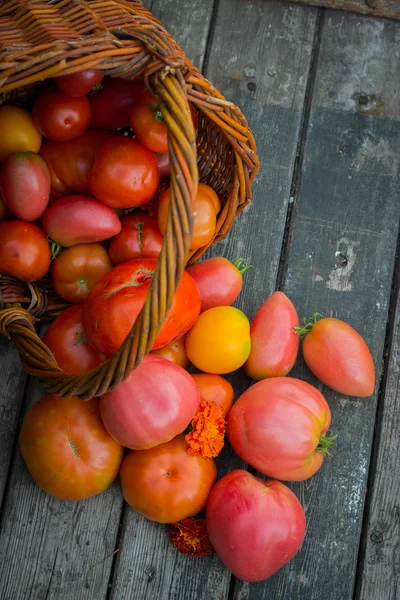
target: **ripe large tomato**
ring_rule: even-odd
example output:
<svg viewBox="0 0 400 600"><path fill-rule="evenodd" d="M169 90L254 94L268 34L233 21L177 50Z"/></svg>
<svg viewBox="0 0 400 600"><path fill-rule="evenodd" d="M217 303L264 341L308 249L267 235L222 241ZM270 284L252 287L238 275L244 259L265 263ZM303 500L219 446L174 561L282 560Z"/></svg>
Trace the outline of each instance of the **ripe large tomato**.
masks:
<svg viewBox="0 0 400 600"><path fill-rule="evenodd" d="M198 514L205 506L211 489L216 479L216 466L212 459L189 455L184 435L179 435L170 441L147 450L131 451L124 459L120 470L120 474L124 498L131 507L149 519L163 523L174 523L191 516Z"/></svg>
<svg viewBox="0 0 400 600"><path fill-rule="evenodd" d="M105 77L101 89L97 92L89 96L89 100L92 112L91 125L95 127L113 130L129 126L129 115L131 107L145 89L143 81L137 79L133 80L125 80L118 78Z"/></svg>
<svg viewBox="0 0 400 600"><path fill-rule="evenodd" d="M162 357L149 354L145 356L141 364L129 375L127 379L114 389L101 396L100 405L101 414L104 424L111 436L123 446L134 449L146 449L168 441L185 430L197 412L199 404L199 392L191 376L181 367Z"/></svg>
<svg viewBox="0 0 400 600"><path fill-rule="evenodd" d="M331 422L331 415L329 407L324 397L316 388L305 382L294 378L276 377L258 382L241 395L232 408L228 416L228 425L227 432L232 448L240 457L262 473L277 479L299 481L309 478L322 466L325 455L334 438L325 438Z"/></svg>
<svg viewBox="0 0 400 600"><path fill-rule="evenodd" d="M78 244L71 247L63 249L54 259L52 265L52 276L53 286L56 292L63 298L69 302L74 303L82 303L89 293L95 283L113 267L105 247L98 243L86 244Z"/></svg>
<svg viewBox="0 0 400 600"><path fill-rule="evenodd" d="M145 301L156 266L157 260L150 258L133 260L116 266L95 284L84 303L83 318L84 329L90 343L97 351L112 354L119 348L129 332ZM199 314L200 308L200 296L195 282L185 271L175 293L172 306L155 341L153 348L158 348L185 334L194 324Z"/></svg>
<svg viewBox="0 0 400 600"><path fill-rule="evenodd" d="M43 89L35 101L32 110L32 115L35 125L40 132L47 138L54 141L66 141L76 138L84 133L90 124L91 114L91 110L89 102L86 96L78 97L67 96L56 87Z"/></svg>
<svg viewBox="0 0 400 600"><path fill-rule="evenodd" d="M122 447L109 436L100 418L98 399L94 399L84 402L75 396L65 399L53 395L49 395L34 405L25 416L20 433L20 444L21 452L28 469L38 486L47 492L61 499L68 500L81 500L99 493L108 488L117 476L123 453Z"/></svg>
<svg viewBox="0 0 400 600"><path fill-rule="evenodd" d="M271 576L294 556L299 549L304 538L306 525L304 510L294 493L285 485L277 481L264 481L243 470L234 470L219 480L212 490L207 503L206 522L209 539L218 555L230 571L238 578L248 582L261 581Z"/></svg>
<svg viewBox="0 0 400 600"><path fill-rule="evenodd" d="M219 375L207 373L194 373L192 376L199 390L200 396L200 402L208 402L217 406L222 406L226 418L232 406L234 398L234 391L232 385L225 379Z"/></svg>
<svg viewBox="0 0 400 600"><path fill-rule="evenodd" d="M106 360L106 356L98 353L89 345L83 332L82 319L82 304L70 307L64 311L52 322L43 337L43 341L53 353L58 365L66 372L72 374L79 374L84 373L93 369Z"/></svg>
<svg viewBox="0 0 400 600"><path fill-rule="evenodd" d="M71 74L58 77L54 80L58 88L64 93L71 96L78 97L86 95L91 89L103 79L103 72L97 69L89 69Z"/></svg>
<svg viewBox="0 0 400 600"><path fill-rule="evenodd" d="M35 126L33 122L32 117L28 111L19 107L9 106L0 106L0 162L4 161L7 157L14 153L27 151L38 152L40 148L42 140L41 134Z"/></svg>
<svg viewBox="0 0 400 600"><path fill-rule="evenodd" d="M13 275L24 281L35 281L41 279L47 272L50 266L51 257L49 244L43 231L33 223L17 220L9 220L0 223L0 271Z"/></svg>
<svg viewBox="0 0 400 600"><path fill-rule="evenodd" d="M161 251L163 241L163 237L158 228L157 220L142 212L130 214L121 220L122 229L120 233L113 239L109 247L109 255L114 265L137 258L156 258Z"/></svg>

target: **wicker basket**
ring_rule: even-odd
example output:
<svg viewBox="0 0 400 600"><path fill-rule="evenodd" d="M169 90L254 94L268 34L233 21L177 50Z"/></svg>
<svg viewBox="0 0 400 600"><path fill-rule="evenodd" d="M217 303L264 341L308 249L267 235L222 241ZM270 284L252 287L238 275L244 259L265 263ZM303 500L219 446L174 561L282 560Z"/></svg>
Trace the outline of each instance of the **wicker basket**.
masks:
<svg viewBox="0 0 400 600"><path fill-rule="evenodd" d="M147 86L159 98L163 117L167 125L171 170L171 198L167 229L157 267L145 305L122 346L110 359L95 369L82 375L67 375L57 364L53 355L37 335L34 325L36 319L54 316L63 306L50 289L48 283L24 284L9 276L0 276L0 332L16 344L24 367L29 373L39 376L50 391L64 397L75 395L85 399L102 394L118 385L140 362L151 349L158 331L171 305L174 293L188 260L193 223L193 201L199 180L212 186L221 199L223 207L219 215L214 243L220 240L230 231L235 217L251 199L251 186L258 169L254 139L240 110L220 94L190 62L158 20L139 1L117 0L5 0L0 5L0 103L27 105L44 79L72 73L89 68L96 68L111 76L129 78L143 76ZM196 139L190 114L188 100L198 107L199 125ZM192 263L204 252L203 248L189 258Z"/></svg>

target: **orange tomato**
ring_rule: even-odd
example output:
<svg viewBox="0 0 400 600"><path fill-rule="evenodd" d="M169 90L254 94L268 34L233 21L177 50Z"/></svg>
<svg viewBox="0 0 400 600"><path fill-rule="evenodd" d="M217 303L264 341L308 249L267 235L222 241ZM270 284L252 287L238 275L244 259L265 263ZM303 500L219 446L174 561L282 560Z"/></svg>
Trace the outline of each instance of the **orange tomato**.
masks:
<svg viewBox="0 0 400 600"><path fill-rule="evenodd" d="M121 221L122 228L119 234L112 240L108 251L111 261L115 265L137 258L156 258L160 254L163 241L163 237L158 229L157 220L142 212L138 212L123 217Z"/></svg>
<svg viewBox="0 0 400 600"><path fill-rule="evenodd" d="M232 385L225 379L219 375L207 373L197 373L192 375L199 390L200 396L200 402L207 402L222 407L224 411L224 416L226 417L232 406L234 398L234 391Z"/></svg>
<svg viewBox="0 0 400 600"><path fill-rule="evenodd" d="M151 354L156 354L163 357L180 366L183 368L187 368L189 364L189 360L186 353L185 346L185 336L183 336L169 343L162 347L152 351Z"/></svg>
<svg viewBox="0 0 400 600"><path fill-rule="evenodd" d="M14 219L12 220L4 221L0 223L0 263L2 272L10 274L24 281L35 281L41 279L47 272L50 266L51 258L50 247L47 239L43 231L36 225L29 222Z"/></svg>
<svg viewBox="0 0 400 600"><path fill-rule="evenodd" d="M30 113L24 109L12 106L0 106L0 129L1 133L0 140L0 162L4 161L7 157L14 153L19 152L31 151L37 153L41 145L42 137L34 124Z"/></svg>

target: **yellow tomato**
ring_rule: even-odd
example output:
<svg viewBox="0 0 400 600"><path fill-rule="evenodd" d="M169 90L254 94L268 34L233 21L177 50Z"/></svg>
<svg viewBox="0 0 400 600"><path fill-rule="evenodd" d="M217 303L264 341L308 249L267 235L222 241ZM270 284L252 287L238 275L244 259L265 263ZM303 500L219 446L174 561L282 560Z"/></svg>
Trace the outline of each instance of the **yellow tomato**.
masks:
<svg viewBox="0 0 400 600"><path fill-rule="evenodd" d="M30 151L37 153L40 148L42 139L41 135L34 125L30 113L26 110L18 107L10 106L0 106L0 162L5 160L12 153Z"/></svg>
<svg viewBox="0 0 400 600"><path fill-rule="evenodd" d="M199 369L208 373L221 374L232 372L244 364L250 353L250 324L244 313L232 306L223 306L209 309L201 314L193 327L186 336L186 352L190 361Z"/></svg>
<svg viewBox="0 0 400 600"><path fill-rule="evenodd" d="M152 351L151 354L156 354L163 357L180 366L185 369L189 364L189 360L186 354L185 347L185 335L164 346Z"/></svg>

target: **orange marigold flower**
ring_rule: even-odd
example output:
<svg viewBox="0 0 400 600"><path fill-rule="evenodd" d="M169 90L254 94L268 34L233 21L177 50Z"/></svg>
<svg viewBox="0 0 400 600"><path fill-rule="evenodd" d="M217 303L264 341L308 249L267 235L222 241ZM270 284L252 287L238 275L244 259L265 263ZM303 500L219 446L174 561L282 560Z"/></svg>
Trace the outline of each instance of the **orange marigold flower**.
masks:
<svg viewBox="0 0 400 600"><path fill-rule="evenodd" d="M200 403L199 410L192 422L193 430L186 435L185 439L188 445L188 453L195 456L201 455L206 458L216 457L222 449L224 444L224 438L226 427L226 422L224 418L224 411L222 407L214 405L205 401Z"/></svg>
<svg viewBox="0 0 400 600"><path fill-rule="evenodd" d="M192 556L204 556L208 554L213 550L208 538L205 520L201 519L188 518L171 525L169 534L170 540L180 553Z"/></svg>

